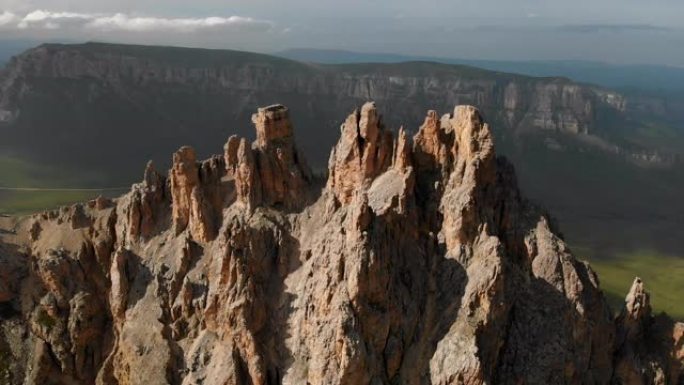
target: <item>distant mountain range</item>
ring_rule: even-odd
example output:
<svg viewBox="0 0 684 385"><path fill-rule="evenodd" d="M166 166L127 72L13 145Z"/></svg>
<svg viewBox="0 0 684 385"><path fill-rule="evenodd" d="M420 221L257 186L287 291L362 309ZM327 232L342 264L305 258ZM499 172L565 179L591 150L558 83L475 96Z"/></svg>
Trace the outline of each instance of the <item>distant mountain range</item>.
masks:
<svg viewBox="0 0 684 385"><path fill-rule="evenodd" d="M350 51L303 48L294 48L273 53L273 55L299 61L326 64L370 63L397 63L415 61L424 61L440 63L466 65L496 71L539 77L566 77L575 81L599 85L624 91L637 90L664 93L674 93L680 96L684 93L684 68L660 65L621 65L595 61L573 60L535 60L525 61L465 59L442 57L403 55L387 53L370 53ZM11 57L40 44L31 40L0 40L0 66L6 64Z"/></svg>
<svg viewBox="0 0 684 385"><path fill-rule="evenodd" d="M161 170L170 164L169 153L185 144L194 146L200 157L217 152L232 134L252 137L249 119L256 106L284 103L289 106L299 143L315 170L325 171L330 148L339 136L340 111L349 111L368 100L376 100L388 128L395 130L401 125L413 133L422 124L427 108L436 108L439 114L451 112L456 104L476 105L491 125L496 138L497 152L510 158L516 166L523 191L555 212L573 241L603 250L644 247L684 256L684 241L676 230L682 226L684 175L680 162L684 151L684 105L678 99L653 91L624 92L606 87L575 82L565 77L533 77L477 68L467 65L417 61L394 63L317 64L314 56L301 57L302 53L328 55L317 51L291 51L282 55L299 55L300 61L249 52L89 43L77 45L47 44L27 51L11 60L0 74L0 153L79 173L98 174L103 184L126 184L140 179L140 165L152 158ZM377 61L357 56L357 62Z"/></svg>
<svg viewBox="0 0 684 385"><path fill-rule="evenodd" d="M87 138L93 144L106 138L109 145L129 146L140 145L147 149L125 159L134 165L143 160L135 157L156 157L169 151L165 146L174 146L188 138L188 133L201 129L202 137L189 139L203 153L208 153L225 135L234 117L248 117L254 105L288 100L298 124L319 126L311 135L314 142L332 143L338 123L326 111L352 107L370 99L386 102L385 112L393 126L408 125L410 130L417 126L428 103L446 113L453 105L467 103L479 106L496 126L497 132L507 144L519 143L516 138L527 133L566 133L583 145L648 164L672 164L684 150L673 137L663 141L660 134L644 130L656 124L662 132L677 125L678 106L663 98L641 95L635 97L600 87L576 83L561 77L539 78L485 70L470 66L421 61L393 63L312 64L247 52L89 43L80 45L46 44L17 56L0 75L0 121L6 125L4 147L43 156L56 156L80 163L90 154L102 164L102 149L82 148L81 142ZM328 155L311 148L316 163L323 163ZM50 141L35 141L49 132Z"/></svg>
<svg viewBox="0 0 684 385"><path fill-rule="evenodd" d="M601 62L576 60L529 61L480 60L392 54L356 52L352 51L297 48L277 52L275 55L298 61L332 64L357 63L395 63L415 61L425 61L452 64L468 65L490 70L540 77L566 77L578 82L590 83L607 87L629 90L636 89L647 91L684 92L684 68L659 65L620 65Z"/></svg>

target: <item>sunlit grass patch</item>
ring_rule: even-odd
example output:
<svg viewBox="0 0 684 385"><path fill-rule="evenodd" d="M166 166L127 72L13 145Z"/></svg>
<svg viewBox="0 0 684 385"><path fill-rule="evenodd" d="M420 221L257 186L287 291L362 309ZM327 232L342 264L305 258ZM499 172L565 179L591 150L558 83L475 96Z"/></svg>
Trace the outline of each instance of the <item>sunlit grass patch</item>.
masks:
<svg viewBox="0 0 684 385"><path fill-rule="evenodd" d="M97 197L102 192L88 191L22 191L18 192L4 192L0 193L0 213L7 214L28 214L54 208L79 202L83 202Z"/></svg>
<svg viewBox="0 0 684 385"><path fill-rule="evenodd" d="M642 278L651 296L651 302L655 312L663 311L678 319L684 319L684 258L664 255L653 251L640 251L616 253L608 258L591 258L591 254L585 249L575 249L580 256L589 260L593 269L598 273L601 285L615 311L619 311L624 305L624 299L635 277Z"/></svg>
<svg viewBox="0 0 684 385"><path fill-rule="evenodd" d="M106 177L94 176L90 173L48 165L39 165L26 160L6 155L0 154L0 214L28 214L88 200L93 199L100 195L112 197L125 193L128 188L100 190L87 188L95 185L102 186Z"/></svg>

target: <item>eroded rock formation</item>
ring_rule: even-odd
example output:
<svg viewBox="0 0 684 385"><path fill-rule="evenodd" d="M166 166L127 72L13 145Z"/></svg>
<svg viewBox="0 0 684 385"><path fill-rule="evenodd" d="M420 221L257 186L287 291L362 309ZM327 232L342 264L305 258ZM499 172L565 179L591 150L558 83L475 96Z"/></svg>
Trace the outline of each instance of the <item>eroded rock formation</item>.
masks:
<svg viewBox="0 0 684 385"><path fill-rule="evenodd" d="M331 154L329 165L328 189L332 191L336 199L344 204L349 203L356 192L366 190L374 179L389 167L392 157L392 134L384 128L374 103L370 102L363 105L362 109L352 112L341 127L341 137Z"/></svg>
<svg viewBox="0 0 684 385"><path fill-rule="evenodd" d="M626 298L626 307L617 319L617 330L615 364L615 372L614 377L617 383L624 384L680 384L684 375L684 323L675 323L664 315L653 316L651 307L649 294L644 290L644 282L637 276Z"/></svg>
<svg viewBox="0 0 684 385"><path fill-rule="evenodd" d="M314 384L678 384L683 381L684 325L663 316L653 317L642 281L636 280L621 316L613 319L591 267L573 257L546 213L520 196L511 164L495 155L491 131L474 107L460 106L442 117L432 110L412 140L403 128L396 134L384 125L373 103L367 103L347 117L330 158L327 181L313 175L296 147L287 108L277 105L261 109L252 117L257 131L255 143L232 136L225 145L223 155L199 162L189 146L176 152L167 178L148 165L142 182L114 201L101 200L22 218L2 218L0 226L0 384L213 384L229 385Z"/></svg>

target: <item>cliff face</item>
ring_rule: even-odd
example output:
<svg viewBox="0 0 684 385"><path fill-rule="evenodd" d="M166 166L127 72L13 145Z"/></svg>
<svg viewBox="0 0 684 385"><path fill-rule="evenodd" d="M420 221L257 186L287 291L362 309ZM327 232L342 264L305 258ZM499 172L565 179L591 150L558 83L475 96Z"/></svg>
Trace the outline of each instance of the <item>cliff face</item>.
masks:
<svg viewBox="0 0 684 385"><path fill-rule="evenodd" d="M533 78L485 71L467 67L447 66L434 63L410 63L406 65L377 65L377 70L360 65L338 66L315 66L244 53L245 59L206 62L141 55L137 52L110 50L95 46L90 51L87 46L53 46L47 45L29 51L13 60L8 69L7 79L94 79L124 89L131 86L159 84L200 87L208 91L225 89L258 91L265 88L307 95L332 95L339 94L356 99L374 98L380 102L400 94L412 95L439 96L451 102L471 102L493 110L505 117L510 128L526 127L580 133L586 133L594 128L597 108L608 108L624 112L627 102L622 95L595 87L583 86L561 78ZM295 71L289 76L279 76L284 72L282 66ZM16 97L20 97L30 90L21 90ZM444 94L443 90L451 90L451 94ZM412 74L412 66L419 70Z"/></svg>
<svg viewBox="0 0 684 385"><path fill-rule="evenodd" d="M169 176L162 176L149 163L142 182L116 201L102 199L28 217L0 219L0 383L81 384L497 384L676 384L682 381L684 326L663 317L653 317L641 280L635 282L622 316L613 321L592 269L573 257L545 213L519 195L512 166L495 155L491 130L474 107L460 106L441 118L432 110L412 140L403 129L396 137L386 128L374 103L368 103L348 116L329 159L327 182L313 176L297 148L288 109L278 105L261 109L252 117L257 131L255 142L231 136L222 155L199 162L190 147L175 152Z"/></svg>
<svg viewBox="0 0 684 385"><path fill-rule="evenodd" d="M536 131L592 134L601 135L603 117L621 116L627 105L625 98L618 93L579 84L560 78L534 78L481 70L469 67L424 63L357 65L312 65L261 55L229 51L185 50L166 47L146 47L86 44L82 45L45 45L31 50L13 59L0 78L0 124L6 124L6 145L59 159L69 159L70 149L79 153L79 162L86 158L100 164L108 165L100 158L107 149L91 150L82 146L83 142L107 142L114 148L128 148L132 145L121 139L135 135L141 148L155 148L144 153L156 160L165 159L172 146L192 139L199 153L207 154L218 140L224 140L226 126L248 119L252 105L287 100L305 127L318 130L317 143L305 139L301 144L315 164L323 164L327 156L327 148L335 142L338 111L351 109L369 98L378 101L393 124L412 122L429 108L448 109L457 104L477 104L500 130L509 134ZM44 146L33 139L48 134L53 136L53 141ZM202 126L202 138L193 139L187 133ZM128 162L131 169L145 160L134 155ZM251 134L239 125L235 128L244 136Z"/></svg>

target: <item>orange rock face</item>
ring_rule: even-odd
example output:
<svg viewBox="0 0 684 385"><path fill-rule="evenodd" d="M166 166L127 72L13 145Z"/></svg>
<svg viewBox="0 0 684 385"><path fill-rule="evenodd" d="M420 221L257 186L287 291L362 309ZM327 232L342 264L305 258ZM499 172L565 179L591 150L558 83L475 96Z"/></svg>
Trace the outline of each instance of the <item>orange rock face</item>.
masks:
<svg viewBox="0 0 684 385"><path fill-rule="evenodd" d="M199 184L199 175L197 161L195 151L191 147L185 146L179 149L173 156L173 164L170 173L170 177L172 204L172 215L173 225L176 232L178 234L186 229L190 220L192 190Z"/></svg>
<svg viewBox="0 0 684 385"><path fill-rule="evenodd" d="M289 111L285 106L279 105L273 105L263 108L259 108L257 113L252 116L252 122L255 126L256 130L256 145L260 148L266 148L273 142L279 140L289 141L293 135L293 128L289 116Z"/></svg>
<svg viewBox="0 0 684 385"><path fill-rule="evenodd" d="M454 139L450 127L442 127L440 119L436 111L429 111L425 119L424 123L414 137L414 149L417 165L422 169L427 169L439 167L442 168L449 167L452 161L453 155L453 145Z"/></svg>
<svg viewBox="0 0 684 385"><path fill-rule="evenodd" d="M332 152L329 163L329 172L331 176L328 181L328 188L332 190L337 200L344 204L350 203L354 192L363 187L367 187L374 178L387 169L391 162L392 156L392 134L383 127L374 103L366 103L360 110L350 114L341 128L342 136Z"/></svg>
<svg viewBox="0 0 684 385"><path fill-rule="evenodd" d="M294 141L294 134L287 107L276 105L261 109L252 117L257 133L257 139L254 145L255 157L258 167L258 172L261 182L263 204L281 206L287 209L294 209L302 206L308 193L308 187L311 180L311 173L303 157L296 148Z"/></svg>
<svg viewBox="0 0 684 385"><path fill-rule="evenodd" d="M198 241L205 242L213 240L216 235L218 221L214 218L220 216L225 198L225 190L222 179L226 173L226 165L223 157L214 157L201 163L197 162L194 150L190 147L184 146L173 155L173 164L170 174L170 185L172 201L172 218L173 226L177 235L189 228L190 234Z"/></svg>
<svg viewBox="0 0 684 385"><path fill-rule="evenodd" d="M520 196L511 164L495 156L491 132L475 107L459 106L442 118L431 110L412 141L403 128L395 134L383 125L374 103L368 103L345 119L339 141L330 156L328 181L313 176L296 146L287 108L277 105L258 110L253 118L258 140L229 137L221 155L199 162L190 147L176 151L168 179L147 166L143 181L117 200L68 207L25 218L0 218L0 282L0 383L111 384L334 385L431 384L681 384L684 361L684 326L664 316L653 316L643 281L636 280L620 317L613 319L591 267L575 258L558 234L548 214Z"/></svg>

